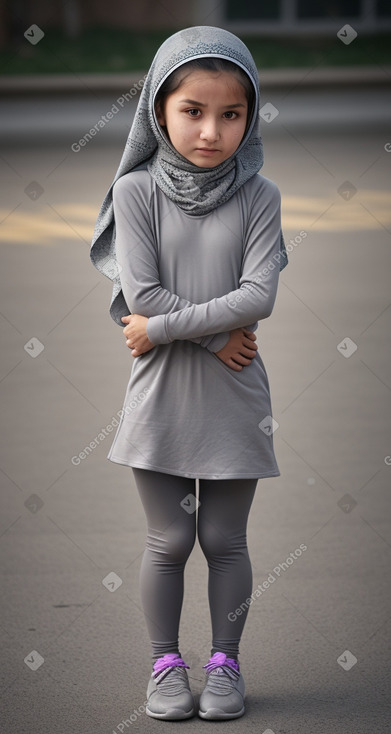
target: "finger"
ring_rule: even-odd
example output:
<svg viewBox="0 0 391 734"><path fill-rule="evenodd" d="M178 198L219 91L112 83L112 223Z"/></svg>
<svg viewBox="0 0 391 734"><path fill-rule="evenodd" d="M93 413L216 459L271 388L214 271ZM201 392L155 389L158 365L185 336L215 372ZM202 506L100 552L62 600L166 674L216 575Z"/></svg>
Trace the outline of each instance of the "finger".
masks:
<svg viewBox="0 0 391 734"><path fill-rule="evenodd" d="M227 366L228 366L235 371L240 371L244 368L238 364L232 359L231 358L226 362Z"/></svg>
<svg viewBox="0 0 391 734"><path fill-rule="evenodd" d="M249 338L253 340L256 340L256 336L254 332L247 330L243 328L243 333Z"/></svg>
<svg viewBox="0 0 391 734"><path fill-rule="evenodd" d="M257 353L257 350L251 348L247 349L246 347L242 347L240 350L239 354L240 354L250 359L256 358L255 357Z"/></svg>
<svg viewBox="0 0 391 734"><path fill-rule="evenodd" d="M245 338L242 343L243 347L244 348L249 349L253 351L257 351L258 347L258 345L254 342Z"/></svg>
<svg viewBox="0 0 391 734"><path fill-rule="evenodd" d="M251 359L248 358L240 353L237 353L232 359L232 360L242 365L248 365L251 363Z"/></svg>

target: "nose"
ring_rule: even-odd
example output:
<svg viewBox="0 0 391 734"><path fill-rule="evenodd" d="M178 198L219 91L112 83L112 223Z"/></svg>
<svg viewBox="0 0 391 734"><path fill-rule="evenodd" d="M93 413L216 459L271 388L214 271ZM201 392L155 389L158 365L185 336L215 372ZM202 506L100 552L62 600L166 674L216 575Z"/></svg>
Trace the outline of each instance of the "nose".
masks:
<svg viewBox="0 0 391 734"><path fill-rule="evenodd" d="M205 117L203 123L200 135L201 140L207 140L212 142L216 141L219 137L220 133L219 132L219 126L218 122L215 118L211 117Z"/></svg>

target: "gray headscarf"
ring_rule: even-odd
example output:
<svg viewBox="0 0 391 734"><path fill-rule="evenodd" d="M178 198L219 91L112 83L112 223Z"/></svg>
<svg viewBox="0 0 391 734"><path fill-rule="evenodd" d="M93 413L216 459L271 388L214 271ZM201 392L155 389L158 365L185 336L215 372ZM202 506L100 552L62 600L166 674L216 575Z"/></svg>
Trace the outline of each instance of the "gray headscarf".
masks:
<svg viewBox="0 0 391 734"><path fill-rule="evenodd" d="M117 172L102 204L95 227L90 252L91 261L96 268L113 281L113 289L110 313L115 322L124 327L121 317L129 313L122 291L116 259L115 242L115 226L112 197L112 188L117 179L133 170L142 168L147 169L159 187L168 197L189 214L205 214L227 201L243 184L259 171L263 164L263 150L260 128L259 108L260 98L258 71L250 51L238 37L224 29L208 26L196 26L179 31L168 38L157 51L143 85L134 119ZM254 86L255 100L252 116L243 139L235 152L227 159L218 165L210 168L198 167L176 151L157 120L154 108L156 93L169 74L183 64L193 59L212 56L233 61L247 73ZM283 236L281 231L280 252L280 271L287 265L288 259Z"/></svg>

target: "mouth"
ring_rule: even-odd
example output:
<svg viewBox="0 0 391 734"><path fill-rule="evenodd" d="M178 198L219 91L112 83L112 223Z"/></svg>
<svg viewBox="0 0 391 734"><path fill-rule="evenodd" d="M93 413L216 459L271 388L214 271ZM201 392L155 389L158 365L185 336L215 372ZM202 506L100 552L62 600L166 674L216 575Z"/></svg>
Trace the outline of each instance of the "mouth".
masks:
<svg viewBox="0 0 391 734"><path fill-rule="evenodd" d="M199 148L198 148L196 150L200 152L207 153L212 153L219 152L218 149Z"/></svg>

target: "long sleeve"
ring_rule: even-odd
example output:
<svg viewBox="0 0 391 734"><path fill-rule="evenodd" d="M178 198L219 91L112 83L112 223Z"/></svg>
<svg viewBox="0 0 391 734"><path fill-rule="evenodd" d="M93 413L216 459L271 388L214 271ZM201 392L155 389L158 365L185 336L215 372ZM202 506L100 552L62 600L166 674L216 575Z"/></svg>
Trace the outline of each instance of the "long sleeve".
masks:
<svg viewBox="0 0 391 734"><path fill-rule="evenodd" d="M245 237L241 274L238 288L221 297L170 313L152 316L147 325L147 334L152 343L159 344L235 329L268 317L272 312L277 292L279 273L279 258L273 260L273 256L279 253L281 229L281 216L280 211L281 197L278 187L270 180L267 189L260 188L252 202L251 213Z"/></svg>
<svg viewBox="0 0 391 734"><path fill-rule="evenodd" d="M194 305L191 301L174 294L162 287L159 274L156 249L149 219L147 202L141 202L133 193L128 181L121 177L113 186L113 203L116 232L116 253L120 271L119 276L124 297L130 313L136 313L149 318L157 315L166 314L190 307ZM188 339L213 352L219 351L229 341L229 332L224 331L220 333L204 335L196 334Z"/></svg>

